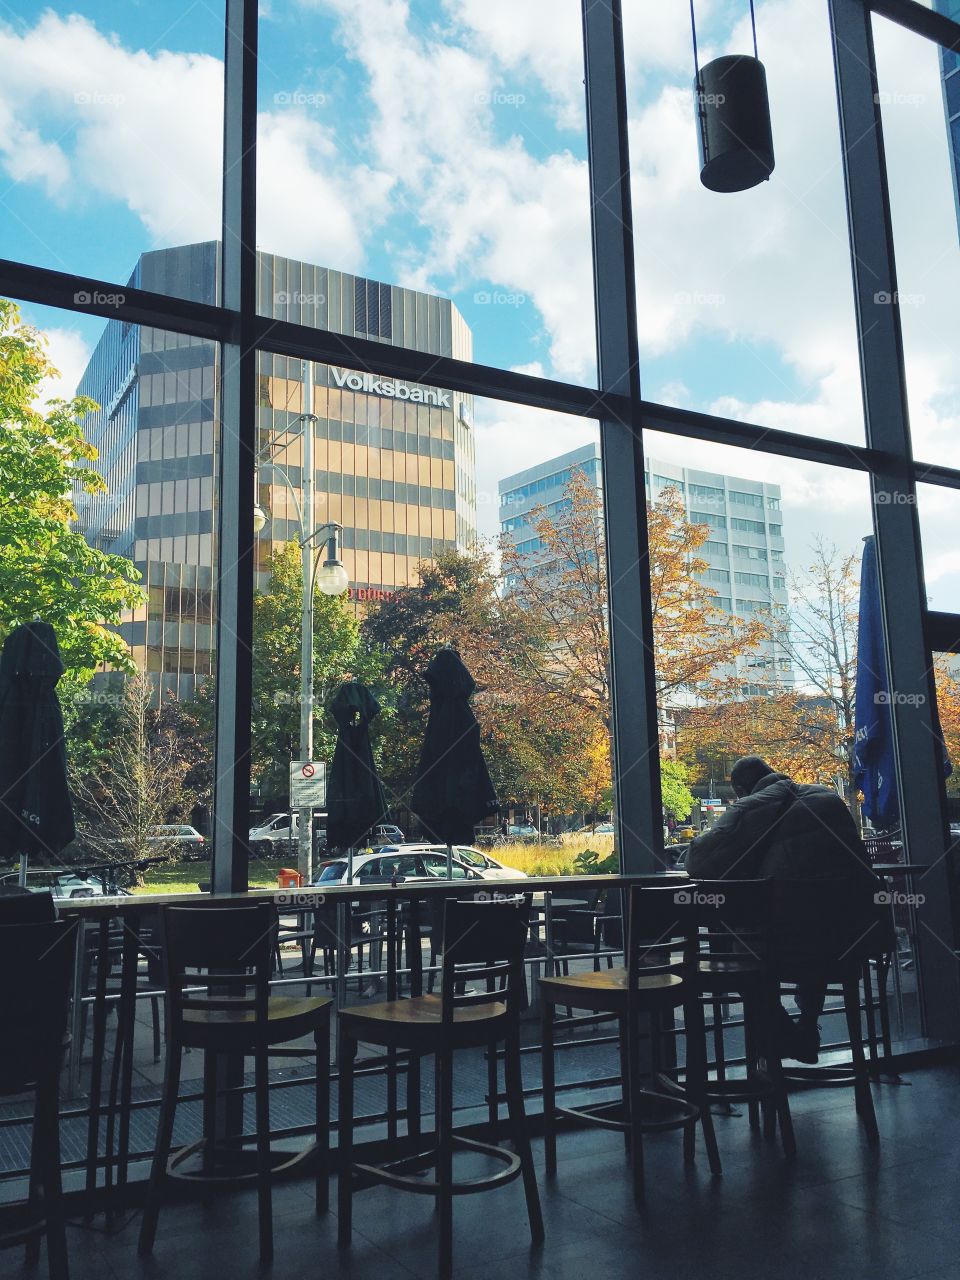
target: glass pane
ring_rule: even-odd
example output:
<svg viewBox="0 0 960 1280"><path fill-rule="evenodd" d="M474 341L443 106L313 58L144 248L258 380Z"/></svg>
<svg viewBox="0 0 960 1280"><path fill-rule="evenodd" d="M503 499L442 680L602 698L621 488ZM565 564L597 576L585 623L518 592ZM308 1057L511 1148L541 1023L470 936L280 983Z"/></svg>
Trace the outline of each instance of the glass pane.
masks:
<svg viewBox="0 0 960 1280"><path fill-rule="evenodd" d="M927 604L930 609L942 612L960 612L960 551L957 546L956 521L958 498L956 491L934 485L921 484L917 486L918 511L923 551L923 562Z"/></svg>
<svg viewBox="0 0 960 1280"><path fill-rule="evenodd" d="M261 313L434 352L591 384L596 378L580 5L576 0L557 0L545 26L542 12L503 11L481 4L438 6L425 0L391 8L307 6L283 0L271 4L261 23L258 207L262 270L259 303Z"/></svg>
<svg viewBox="0 0 960 1280"><path fill-rule="evenodd" d="M336 738L328 708L341 685L354 675L372 691L382 710L373 723L372 744L386 797L386 820L401 829L391 840L439 842L413 810L412 796L429 708L424 670L444 644L454 644L479 687L473 703L500 815L473 828L478 845L497 843L496 860L521 871L585 869L575 858L588 847L604 857L612 852L612 837L586 838L577 829L609 818L611 806L606 659L586 618L604 617L605 568L595 540L603 503L599 488L597 428L591 423L404 383L319 365L312 368L314 497L304 502L303 368L293 362L261 355L259 500L264 522L258 541L254 646L253 771L258 814L300 809L290 787L290 764L308 749L303 701L311 682L302 672L304 558L309 579L329 556L330 521L340 526L337 547L348 585L343 595L313 594L313 759L330 774ZM252 840L251 882L274 883L281 866L297 867L304 819L299 815L295 841ZM573 537L593 549L579 579L545 552L554 536ZM325 860L341 855L318 800L312 876L322 875ZM548 585L554 595L554 610L545 613L537 593ZM304 555L299 543L316 532ZM370 833L356 832L360 850Z"/></svg>
<svg viewBox="0 0 960 1280"><path fill-rule="evenodd" d="M774 772L833 791L835 829L862 833L879 862L897 860L892 844L876 842L881 817L864 799L867 782L856 763L858 652L861 635L860 588L864 541L874 528L867 478L861 474L698 441L696 471L689 467L690 443L647 432L652 568L656 579L655 623L662 765L676 771L675 808L667 810L668 850L683 854L691 839L710 828L736 800L729 776L737 758L758 754ZM808 863L775 841L730 849L739 877L774 874L774 858L791 856L799 879L815 872L816 850ZM891 1020L899 1037L918 1035L915 972L890 982ZM823 1046L847 1039L842 1014L830 999L820 1020ZM729 872L729 864L715 864L709 874ZM881 824L884 831L899 821L896 813ZM783 1003L793 1017L799 1011L790 998ZM831 857L846 856L835 846L826 846Z"/></svg>
<svg viewBox="0 0 960 1280"><path fill-rule="evenodd" d="M108 321L92 347L73 324L73 316L50 311L23 313L35 328L25 328L12 304L4 303L4 361L0 362L6 416L2 436L4 583L1 632L37 617L54 625L66 671L57 688L65 715L68 764L78 837L52 860L70 877L69 894L103 893L105 886L190 891L209 878L215 643L215 571L217 398L194 395L191 371L219 366L216 346L163 331ZM18 432L10 351L29 351L49 338L44 375L33 394L33 405L72 463L57 462L56 444ZM167 398L156 393L172 370L173 394ZM71 506L44 507L44 499L61 502L66 488ZM75 432L84 444L69 443L63 432ZM25 429L36 431L41 420L33 417Z"/></svg>
<svg viewBox="0 0 960 1280"><path fill-rule="evenodd" d="M4 191L0 212L5 257L49 268L96 277L122 286L129 284L179 296L212 301L210 265L220 233L221 201L224 4L196 5L179 0L161 6L103 5L94 0L39 6L28 0L14 0L5 7L0 45L6 70L3 87L4 143L0 151ZM179 254L157 257L154 252L178 247Z"/></svg>
<svg viewBox="0 0 960 1280"><path fill-rule="evenodd" d="M936 45L884 19L873 18L878 78L897 267L898 301L901 316L909 409L915 456L921 460L953 466L960 465L955 426L960 403L954 330L955 301L960 285L960 245L958 241L958 194L956 182L960 152L960 106L956 98L958 71L951 69L944 84L940 50ZM891 305L886 295L878 295L878 306Z"/></svg>
<svg viewBox="0 0 960 1280"><path fill-rule="evenodd" d="M860 443L864 435L835 86L826 6L757 6L757 39L769 93L775 167L769 180L741 193L717 193L701 185L689 5L624 6L635 232L636 278L642 386L647 399L763 423L802 434ZM728 54L753 54L747 4L697 7L700 67Z"/></svg>

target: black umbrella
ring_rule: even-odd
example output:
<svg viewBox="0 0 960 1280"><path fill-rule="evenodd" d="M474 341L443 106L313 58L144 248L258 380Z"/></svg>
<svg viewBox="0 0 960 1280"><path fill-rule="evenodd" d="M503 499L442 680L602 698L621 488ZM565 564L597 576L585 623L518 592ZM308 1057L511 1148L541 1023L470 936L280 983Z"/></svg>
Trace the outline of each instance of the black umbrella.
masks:
<svg viewBox="0 0 960 1280"><path fill-rule="evenodd" d="M353 849L369 830L384 818L388 807L374 761L369 732L371 722L380 713L380 707L368 688L358 681L348 681L342 685L329 703L328 710L337 723L337 738L327 786L327 842L329 847L349 849L348 881L352 881Z"/></svg>
<svg viewBox="0 0 960 1280"><path fill-rule="evenodd" d="M49 857L57 855L75 836L73 811L68 787L63 722L55 687L64 671L54 631L51 625L37 621L16 627L5 640L0 661L0 856L20 855L20 882L25 883L28 854L42 852Z"/></svg>
<svg viewBox="0 0 960 1280"><path fill-rule="evenodd" d="M411 806L432 839L446 844L448 851L448 878L452 878L452 844L473 842L475 826L497 811L499 806L481 749L479 725L468 702L476 687L475 682L455 650L446 647L434 657L424 675L430 689L430 712Z"/></svg>

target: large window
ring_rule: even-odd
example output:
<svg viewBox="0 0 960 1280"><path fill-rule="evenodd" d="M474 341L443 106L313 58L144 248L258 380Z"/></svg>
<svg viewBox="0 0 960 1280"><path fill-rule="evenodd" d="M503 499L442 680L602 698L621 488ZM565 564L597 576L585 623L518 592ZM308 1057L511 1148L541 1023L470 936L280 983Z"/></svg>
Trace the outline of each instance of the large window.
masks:
<svg viewBox="0 0 960 1280"><path fill-rule="evenodd" d="M811 567L810 539L828 539L857 562L860 538L875 537L902 843L909 858L931 864L919 924L925 1031L955 1037L960 999L930 636L957 607L949 490L960 488L953 326L958 264L954 92L956 26L932 8L888 0L875 20L870 0L757 4L758 41L769 84L776 166L769 181L738 195L716 195L699 183L692 50L685 8L586 3L490 10L481 5L307 6L239 0L204 6L45 9L14 0L0 36L6 55L2 289L47 333L68 395L81 383L99 404L88 424L108 493L81 503L77 525L143 568L144 598L129 621L131 652L163 709L208 696L203 732L213 780L214 886L244 888L251 803L283 808L282 769L300 752L296 701L273 739L268 797L264 722L258 721L258 618L275 579L297 580L297 542L335 521L351 590L341 638L446 558L488 549L492 608L529 608L556 674L573 638L552 615L572 564L592 581L599 776L610 763L621 865L638 874L663 864L664 773L656 765L681 708L703 702L709 662L665 711L665 641L657 635L656 538L689 537L680 556L709 616L750 643L716 650L750 699L816 697L789 647L802 618L791 579ZM750 48L745 11L701 5L700 59ZM573 554L557 533L579 517L584 493L596 500L595 543ZM537 808L527 765L508 781L522 820ZM344 643L329 677L359 672L362 652ZM301 426L311 412L312 472Z"/></svg>

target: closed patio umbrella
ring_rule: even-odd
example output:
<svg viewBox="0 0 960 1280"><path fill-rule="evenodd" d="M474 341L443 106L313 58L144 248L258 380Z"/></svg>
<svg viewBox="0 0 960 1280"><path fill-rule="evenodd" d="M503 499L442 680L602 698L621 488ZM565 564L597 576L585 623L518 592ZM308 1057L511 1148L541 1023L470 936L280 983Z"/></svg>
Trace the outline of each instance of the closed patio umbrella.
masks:
<svg viewBox="0 0 960 1280"><path fill-rule="evenodd" d="M381 711L379 705L367 686L355 680L343 683L327 707L337 726L337 738L327 786L327 842L329 847L349 849L348 882L352 882L354 848L370 829L385 817L388 806L375 765L369 732L371 723Z"/></svg>
<svg viewBox="0 0 960 1280"><path fill-rule="evenodd" d="M55 688L64 671L53 627L39 621L16 627L5 640L0 661L0 857L20 856L20 883L25 885L28 856L36 852L55 857L75 836L73 811L68 787L62 715Z"/></svg>
<svg viewBox="0 0 960 1280"><path fill-rule="evenodd" d="M862 811L877 831L886 831L897 826L900 820L899 798L897 787L891 704L894 693L891 689L883 640L879 579L874 536L864 538L861 570L855 705L854 770L855 784L864 796ZM950 775L953 768L943 747L944 778ZM935 730L941 738L937 710L934 705L933 714Z"/></svg>
<svg viewBox="0 0 960 1280"><path fill-rule="evenodd" d="M471 844L474 838L474 827L499 809L498 803L481 748L479 725L469 703L476 684L460 657L453 648L444 648L432 659L425 673L430 692L430 711L411 806L432 840L446 844L448 878L452 878L452 845L457 843Z"/></svg>

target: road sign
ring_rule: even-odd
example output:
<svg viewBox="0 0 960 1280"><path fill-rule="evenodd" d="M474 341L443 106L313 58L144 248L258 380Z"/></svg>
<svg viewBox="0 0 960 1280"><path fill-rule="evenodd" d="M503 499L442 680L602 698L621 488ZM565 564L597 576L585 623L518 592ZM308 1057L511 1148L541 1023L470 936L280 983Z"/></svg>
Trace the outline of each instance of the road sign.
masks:
<svg viewBox="0 0 960 1280"><path fill-rule="evenodd" d="M326 800L326 767L324 762L312 761L291 761L290 770L290 803L292 809L324 807Z"/></svg>

